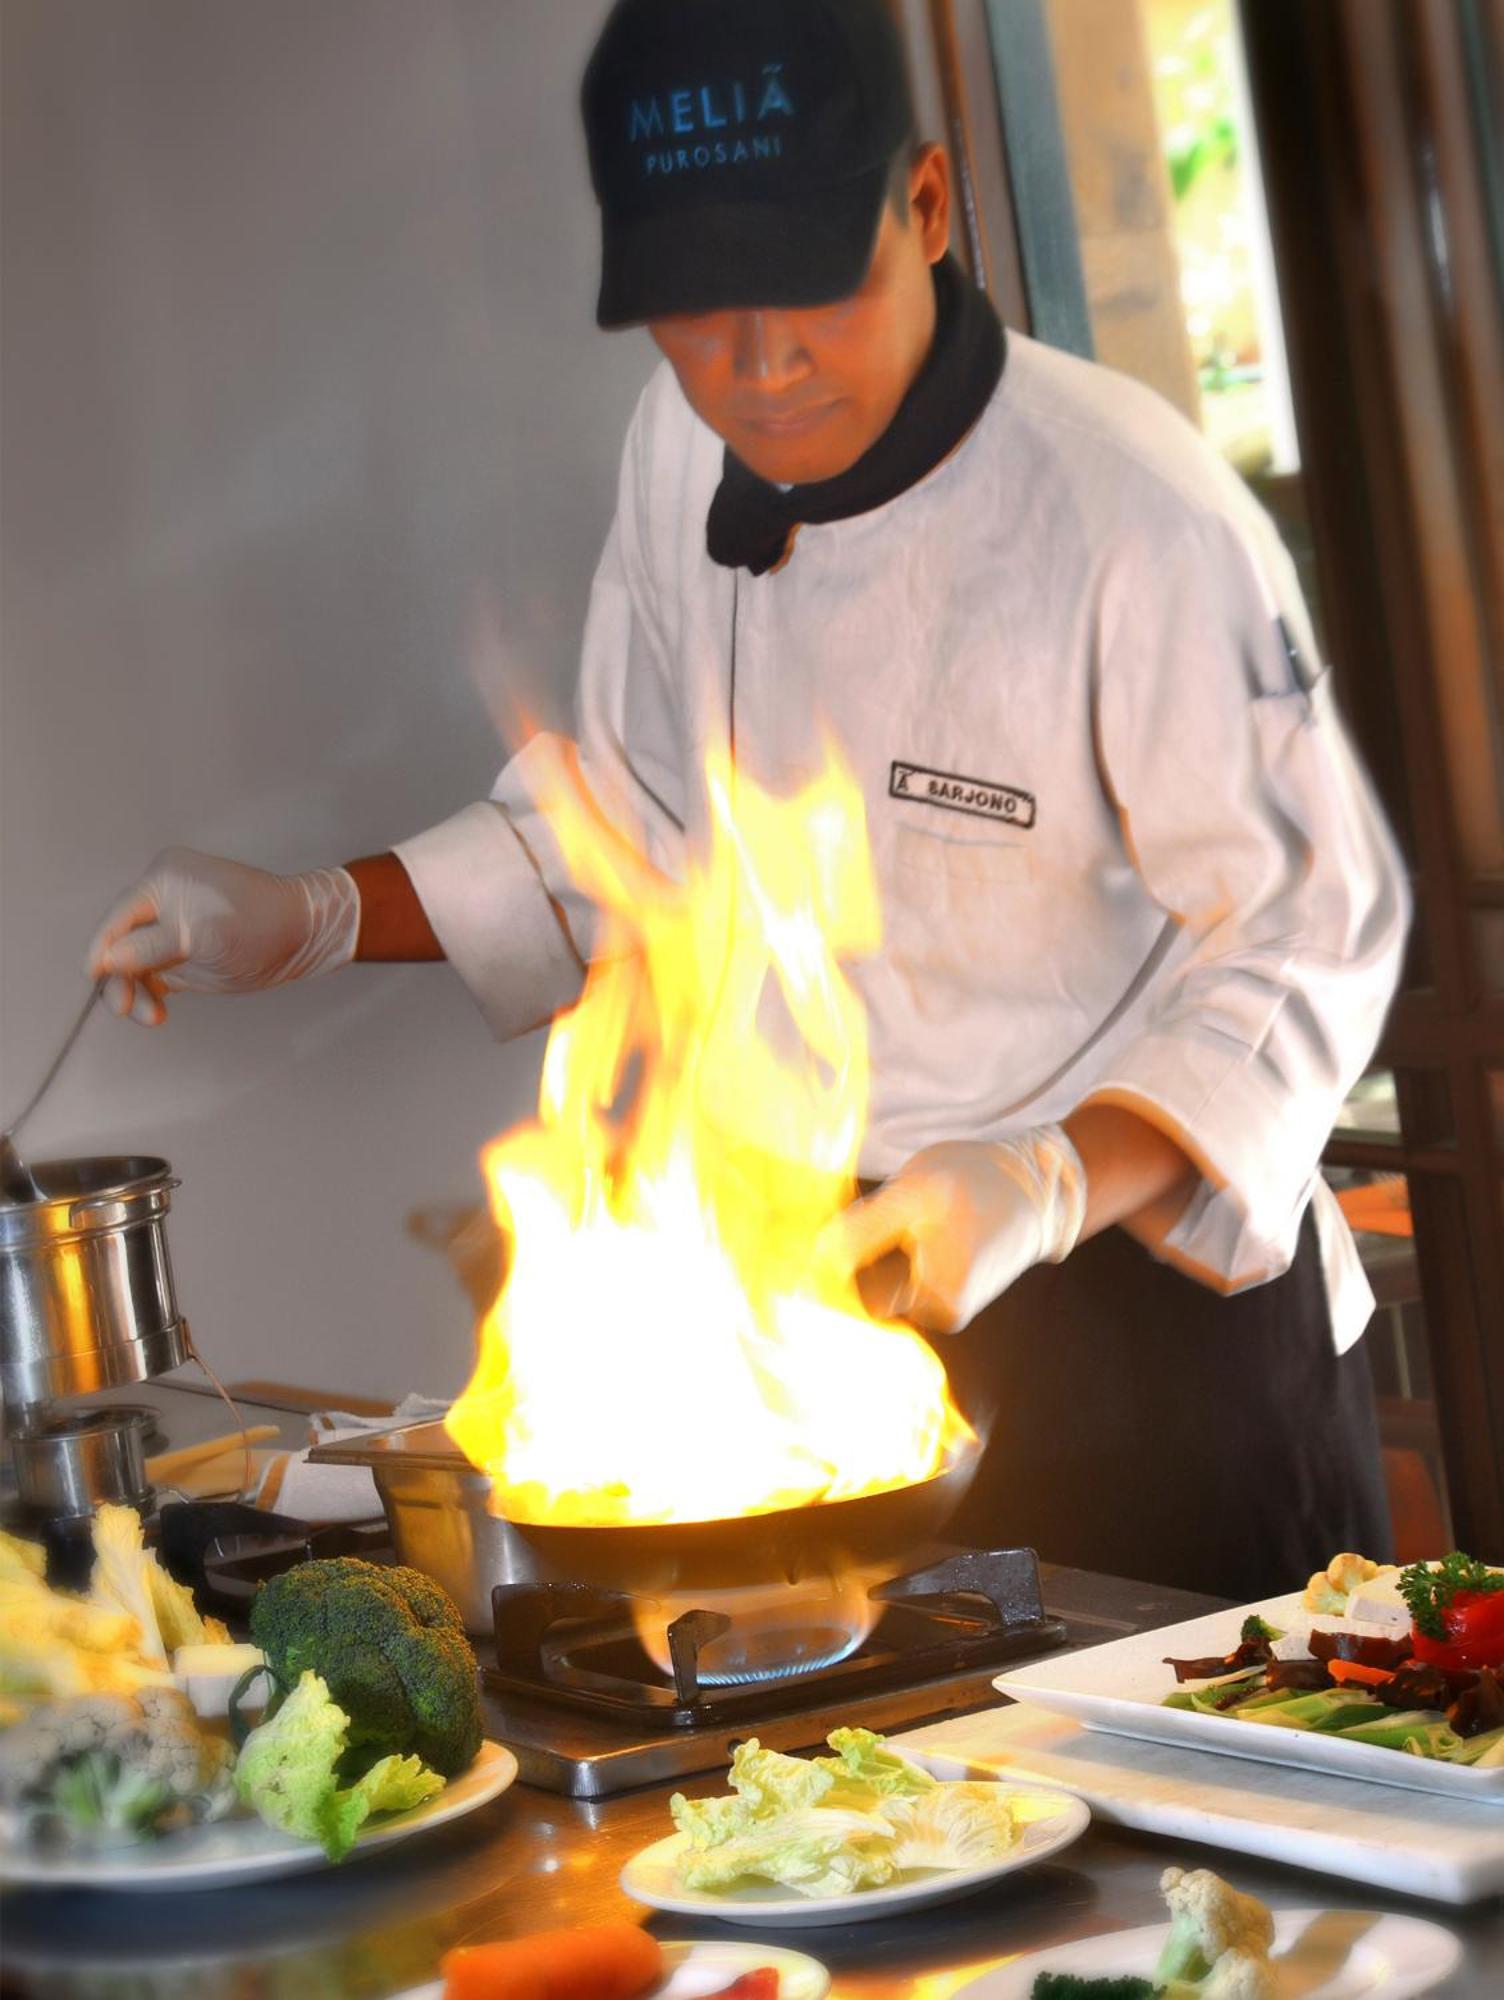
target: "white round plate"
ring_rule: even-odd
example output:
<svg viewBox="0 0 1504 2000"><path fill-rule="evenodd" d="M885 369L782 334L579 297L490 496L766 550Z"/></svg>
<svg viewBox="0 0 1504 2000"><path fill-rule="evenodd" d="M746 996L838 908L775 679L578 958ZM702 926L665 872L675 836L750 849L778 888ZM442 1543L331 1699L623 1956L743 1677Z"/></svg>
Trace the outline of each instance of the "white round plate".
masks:
<svg viewBox="0 0 1504 2000"><path fill-rule="evenodd" d="M237 1817L185 1830L139 1846L97 1855L40 1856L0 1841L0 1884L101 1889L143 1893L218 1888L253 1880L310 1871L331 1865L318 1843L289 1836L252 1817ZM342 1867L370 1852L470 1813L506 1791L517 1777L517 1760L506 1747L486 1740L468 1770L451 1780L436 1797L410 1811L377 1820L362 1830Z"/></svg>
<svg viewBox="0 0 1504 2000"><path fill-rule="evenodd" d="M623 1868L619 1882L628 1895L655 1908L740 1925L788 1927L828 1925L883 1918L964 1895L1006 1875L1050 1857L1081 1836L1090 1820L1089 1808L1076 1796L1039 1787L997 1784L997 1793L1037 1803L1037 1816L1031 1814L1017 1842L1006 1855L989 1864L966 1870L914 1870L883 1886L825 1898L800 1896L784 1886L750 1879L736 1888L717 1892L685 1889L678 1880L677 1865L689 1842L678 1832L637 1853Z"/></svg>
<svg viewBox="0 0 1504 2000"><path fill-rule="evenodd" d="M1358 1996L1382 1995L1384 2000L1399 2000L1428 1991L1456 1970L1462 1955L1461 1941L1437 1924L1402 1915L1374 1912L1308 1909L1275 1913L1274 1957L1279 1973L1280 2000L1358 2000ZM1168 1923L1104 1934L1029 1954L989 1971L959 1990L953 2000L1025 2000L1039 1972L1072 1972L1087 1977L1150 1976L1166 1939Z"/></svg>
<svg viewBox="0 0 1504 2000"><path fill-rule="evenodd" d="M745 1973L764 1968L775 1968L779 1974L779 2000L823 2000L832 1982L825 1966L807 1955L785 1948L732 1940L704 1942L664 1942L663 1951L668 1970L664 1979L641 2000L707 2000ZM395 2000L443 2000L444 1981L438 1980L395 1996Z"/></svg>

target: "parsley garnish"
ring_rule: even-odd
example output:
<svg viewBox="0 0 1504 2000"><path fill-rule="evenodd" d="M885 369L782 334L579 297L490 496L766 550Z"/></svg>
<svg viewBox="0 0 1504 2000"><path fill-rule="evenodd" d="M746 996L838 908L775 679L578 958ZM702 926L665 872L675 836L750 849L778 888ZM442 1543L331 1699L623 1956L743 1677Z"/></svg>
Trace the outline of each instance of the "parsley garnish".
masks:
<svg viewBox="0 0 1504 2000"><path fill-rule="evenodd" d="M1442 1613L1460 1591L1488 1593L1504 1591L1504 1571L1493 1571L1487 1564L1460 1551L1452 1551L1434 1568L1419 1562L1402 1570L1398 1587L1408 1607L1416 1630L1434 1639L1444 1641L1449 1637Z"/></svg>

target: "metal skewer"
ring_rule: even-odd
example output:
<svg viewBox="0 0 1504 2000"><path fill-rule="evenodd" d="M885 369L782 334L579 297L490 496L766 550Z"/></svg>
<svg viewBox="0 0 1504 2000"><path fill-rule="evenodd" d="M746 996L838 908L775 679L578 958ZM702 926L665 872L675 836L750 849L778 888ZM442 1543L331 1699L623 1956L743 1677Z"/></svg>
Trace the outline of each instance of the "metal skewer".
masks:
<svg viewBox="0 0 1504 2000"><path fill-rule="evenodd" d="M46 1198L13 1142L14 1136L34 1111L50 1087L77 1040L103 990L103 980L92 985L86 1000L33 1095L16 1118L11 1121L0 1135L0 1195L11 1202L37 1202Z"/></svg>

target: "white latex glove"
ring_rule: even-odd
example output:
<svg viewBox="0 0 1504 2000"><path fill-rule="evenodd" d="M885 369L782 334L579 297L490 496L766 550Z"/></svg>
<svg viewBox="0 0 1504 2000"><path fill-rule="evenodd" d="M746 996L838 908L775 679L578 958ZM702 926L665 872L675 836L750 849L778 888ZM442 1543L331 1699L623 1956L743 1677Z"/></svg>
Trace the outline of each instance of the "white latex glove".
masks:
<svg viewBox="0 0 1504 2000"><path fill-rule="evenodd" d="M172 848L157 856L142 879L115 903L97 930L87 953L90 978L106 978L105 1000L117 1013L154 1026L166 1019L162 995L176 990L209 993L246 992L280 984L349 963L355 953L361 902L354 881L343 868L323 869L286 877L184 848Z"/></svg>
<svg viewBox="0 0 1504 2000"><path fill-rule="evenodd" d="M1036 1262L1063 1260L1077 1244L1086 1209L1086 1177L1079 1155L1060 1125L1045 1125L1005 1142L954 1141L937 1144L918 1151L879 1191L851 1205L822 1232L816 1254L835 1259L853 1275L895 1249L908 1257L908 1278L895 1284L890 1299L868 1299L870 1305L934 1332L958 1332Z"/></svg>

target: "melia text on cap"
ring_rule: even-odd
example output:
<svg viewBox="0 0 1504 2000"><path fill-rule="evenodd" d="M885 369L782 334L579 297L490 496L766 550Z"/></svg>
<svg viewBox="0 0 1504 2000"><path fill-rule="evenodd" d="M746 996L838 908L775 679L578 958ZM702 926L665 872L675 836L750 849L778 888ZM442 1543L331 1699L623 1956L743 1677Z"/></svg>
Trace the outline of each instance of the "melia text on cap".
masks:
<svg viewBox="0 0 1504 2000"><path fill-rule="evenodd" d="M739 307L798 307L829 303L857 289L871 259L892 159L913 133L913 116L900 37L885 0L617 0L587 66L582 97L592 176L602 218L602 278L596 317L603 327Z"/></svg>

